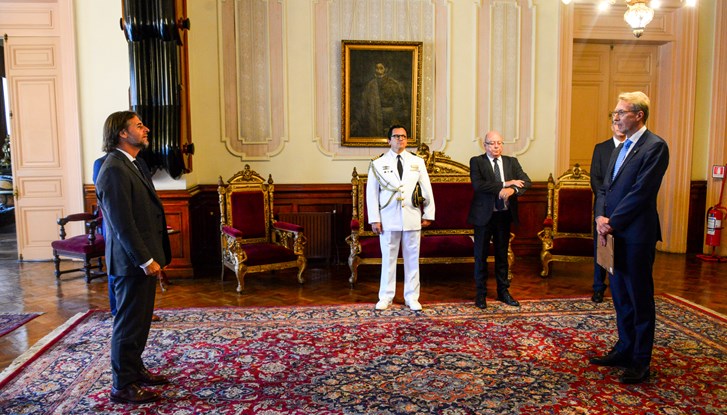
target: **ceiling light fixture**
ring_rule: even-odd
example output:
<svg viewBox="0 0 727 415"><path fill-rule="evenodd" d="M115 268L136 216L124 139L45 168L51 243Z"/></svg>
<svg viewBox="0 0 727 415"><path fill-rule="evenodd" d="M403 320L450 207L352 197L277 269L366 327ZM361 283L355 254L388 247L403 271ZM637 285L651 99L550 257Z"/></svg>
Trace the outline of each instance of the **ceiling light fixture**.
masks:
<svg viewBox="0 0 727 415"><path fill-rule="evenodd" d="M653 20L654 14L654 9L659 7L660 1L656 0L623 0L627 6L627 10L624 14L624 20L631 28L634 36L638 38L642 35L646 26ZM599 11L604 11L616 3L616 0L600 0L598 7ZM691 7L695 7L697 0L681 0ZM563 4L568 5L573 0L562 0Z"/></svg>

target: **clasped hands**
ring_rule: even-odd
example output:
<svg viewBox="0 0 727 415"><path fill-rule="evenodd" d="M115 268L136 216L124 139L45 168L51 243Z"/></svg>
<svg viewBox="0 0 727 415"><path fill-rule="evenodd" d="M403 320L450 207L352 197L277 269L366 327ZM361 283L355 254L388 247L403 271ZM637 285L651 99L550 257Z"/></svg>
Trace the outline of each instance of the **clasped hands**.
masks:
<svg viewBox="0 0 727 415"><path fill-rule="evenodd" d="M515 179L516 180L511 180L504 182L504 187L500 191L498 197L504 201L507 201L512 195L516 193L516 190L511 187L514 186L520 188L524 187L524 181Z"/></svg>

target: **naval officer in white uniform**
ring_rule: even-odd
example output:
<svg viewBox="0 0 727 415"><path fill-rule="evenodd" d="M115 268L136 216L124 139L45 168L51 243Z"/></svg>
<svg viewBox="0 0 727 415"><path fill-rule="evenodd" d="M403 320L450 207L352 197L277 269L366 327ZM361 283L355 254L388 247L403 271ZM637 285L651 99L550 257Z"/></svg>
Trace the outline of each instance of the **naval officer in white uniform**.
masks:
<svg viewBox="0 0 727 415"><path fill-rule="evenodd" d="M366 197L368 216L373 232L379 235L382 255L381 280L377 310L386 310L393 301L396 290L396 268L399 248L401 244L404 263L404 297L406 305L416 312L422 309L419 299L420 292L419 271L419 260L421 228L429 226L435 217L435 206L431 184L423 159L405 150L407 145L408 134L406 128L400 125L393 125L388 130L390 150L370 163L368 175ZM421 204L423 208L413 206L412 195L418 182L424 200Z"/></svg>

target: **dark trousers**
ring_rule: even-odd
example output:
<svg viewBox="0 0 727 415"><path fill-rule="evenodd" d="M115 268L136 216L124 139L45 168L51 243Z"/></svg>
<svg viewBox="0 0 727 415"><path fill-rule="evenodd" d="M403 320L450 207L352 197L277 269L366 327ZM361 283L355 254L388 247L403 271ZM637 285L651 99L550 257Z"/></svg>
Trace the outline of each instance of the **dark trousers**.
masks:
<svg viewBox="0 0 727 415"><path fill-rule="evenodd" d="M112 316L115 316L117 311L116 304L116 297L114 291L114 276L108 273L107 279L108 291L110 310Z"/></svg>
<svg viewBox="0 0 727 415"><path fill-rule="evenodd" d="M592 287L594 291L604 291L607 287L606 283L607 271L597 263L597 252L598 240L599 240L597 231L594 231L594 270L593 285Z"/></svg>
<svg viewBox="0 0 727 415"><path fill-rule="evenodd" d="M647 244L628 244L624 238L616 238L614 242L614 273L611 277L610 287L617 319L618 339L615 349L629 357L633 366L639 369L649 366L654 342L655 318L654 288L652 269L655 257L655 243Z"/></svg>
<svg viewBox="0 0 727 415"><path fill-rule="evenodd" d="M485 296L487 292L488 267L487 263L490 241L492 240L494 248L495 264L494 268L497 285L497 291L498 295L509 288L508 271L509 267L507 258L509 237L510 237L511 216L509 211L499 211L493 213L489 222L483 226L474 226L474 273L477 296Z"/></svg>
<svg viewBox="0 0 727 415"><path fill-rule="evenodd" d="M113 387L121 389L137 381L142 377L141 373L144 368L142 354L145 348L151 325L156 289L156 278L147 276L114 276L113 281L117 304L117 311L114 318L111 342L111 358L113 381Z"/></svg>

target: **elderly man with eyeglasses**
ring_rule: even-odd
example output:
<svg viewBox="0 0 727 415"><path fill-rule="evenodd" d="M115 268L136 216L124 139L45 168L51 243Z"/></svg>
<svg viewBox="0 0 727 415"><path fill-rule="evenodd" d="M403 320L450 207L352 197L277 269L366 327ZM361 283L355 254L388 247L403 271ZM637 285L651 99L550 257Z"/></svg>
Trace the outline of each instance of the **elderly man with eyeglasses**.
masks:
<svg viewBox="0 0 727 415"><path fill-rule="evenodd" d="M518 224L517 198L531 186L531 181L515 157L502 156L504 138L496 131L490 131L484 136L485 153L471 158L470 163L470 176L474 191L467 222L474 226L474 250L475 266L474 273L476 289L475 304L478 308L484 309L488 306L486 302L488 270L487 260L490 241L494 244L495 263L494 271L497 283L497 300L511 306L519 307L519 302L513 298L509 292L510 283L508 277L509 265L507 259L507 255L511 223Z"/></svg>

